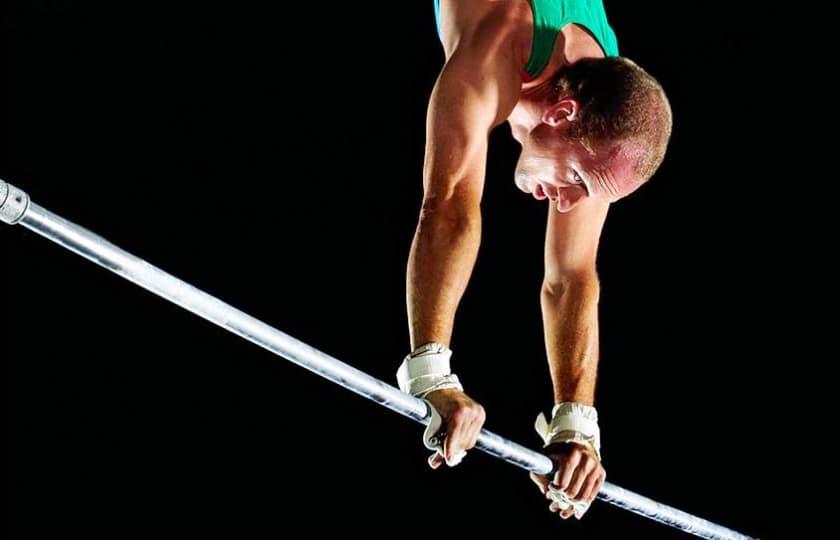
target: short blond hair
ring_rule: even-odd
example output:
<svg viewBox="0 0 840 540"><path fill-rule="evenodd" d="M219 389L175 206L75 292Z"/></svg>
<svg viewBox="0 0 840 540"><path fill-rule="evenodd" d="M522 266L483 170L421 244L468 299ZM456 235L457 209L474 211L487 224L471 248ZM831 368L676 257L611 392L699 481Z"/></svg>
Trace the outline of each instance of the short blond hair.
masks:
<svg viewBox="0 0 840 540"><path fill-rule="evenodd" d="M627 143L637 147L639 156L635 167L641 183L647 181L663 162L672 128L672 114L670 105L663 89L656 79L632 61L622 57L582 59L559 70L554 79L559 99L573 97L579 104L578 121L572 124L570 136L582 139L584 143L601 142L614 142Z"/></svg>

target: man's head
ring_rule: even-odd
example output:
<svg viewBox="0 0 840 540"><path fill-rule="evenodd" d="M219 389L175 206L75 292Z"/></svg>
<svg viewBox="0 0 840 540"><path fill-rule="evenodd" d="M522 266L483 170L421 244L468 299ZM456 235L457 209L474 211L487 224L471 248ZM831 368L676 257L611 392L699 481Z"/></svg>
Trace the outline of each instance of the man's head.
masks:
<svg viewBox="0 0 840 540"><path fill-rule="evenodd" d="M670 135L672 119L669 103L661 87L654 78L634 63L622 57L582 59L559 70L544 105L541 120L535 128L517 136L523 148L515 174L516 186L540 199L554 198L558 211L565 212L590 197L613 201L630 194L650 178L662 162Z"/></svg>

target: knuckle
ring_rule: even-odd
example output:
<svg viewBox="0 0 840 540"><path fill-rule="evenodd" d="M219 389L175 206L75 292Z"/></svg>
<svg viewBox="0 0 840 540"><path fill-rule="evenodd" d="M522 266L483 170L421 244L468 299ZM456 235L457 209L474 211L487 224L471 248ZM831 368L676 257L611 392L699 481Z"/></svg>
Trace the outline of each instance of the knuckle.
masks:
<svg viewBox="0 0 840 540"><path fill-rule="evenodd" d="M570 463L566 460L557 460L557 474L558 478L563 476L565 474L570 473L574 471L574 465Z"/></svg>
<svg viewBox="0 0 840 540"><path fill-rule="evenodd" d="M452 410L451 417L454 421L459 422L465 420L468 413L467 409L463 404L459 404Z"/></svg>

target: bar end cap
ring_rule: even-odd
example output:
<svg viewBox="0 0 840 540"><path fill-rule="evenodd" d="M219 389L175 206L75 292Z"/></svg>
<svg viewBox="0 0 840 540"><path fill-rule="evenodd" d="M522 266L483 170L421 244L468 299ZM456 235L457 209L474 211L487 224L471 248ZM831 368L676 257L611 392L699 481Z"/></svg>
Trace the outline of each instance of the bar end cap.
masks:
<svg viewBox="0 0 840 540"><path fill-rule="evenodd" d="M12 225L16 224L22 219L29 207L30 201L28 194L12 185L0 179L0 221Z"/></svg>

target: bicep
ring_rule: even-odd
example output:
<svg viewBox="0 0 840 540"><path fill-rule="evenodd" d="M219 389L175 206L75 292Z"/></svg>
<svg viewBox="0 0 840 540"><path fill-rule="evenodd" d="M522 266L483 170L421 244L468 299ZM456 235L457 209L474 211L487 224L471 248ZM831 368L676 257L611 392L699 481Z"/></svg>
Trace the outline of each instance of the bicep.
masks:
<svg viewBox="0 0 840 540"><path fill-rule="evenodd" d="M595 275L598 244L610 203L601 200L590 199L580 204L568 213L559 213L550 204L546 234L545 249L545 283L550 284L562 283L570 277L589 276Z"/></svg>

